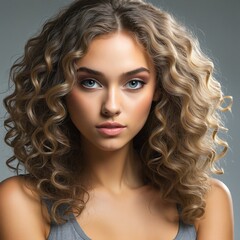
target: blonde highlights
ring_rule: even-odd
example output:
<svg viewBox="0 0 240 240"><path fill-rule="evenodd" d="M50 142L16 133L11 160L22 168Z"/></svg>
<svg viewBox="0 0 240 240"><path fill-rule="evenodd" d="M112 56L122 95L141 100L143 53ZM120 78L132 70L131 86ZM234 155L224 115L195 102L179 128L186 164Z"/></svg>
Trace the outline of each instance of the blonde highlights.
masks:
<svg viewBox="0 0 240 240"><path fill-rule="evenodd" d="M14 154L6 163L17 171L20 166L13 167L12 163L17 159L18 163L23 165L32 181L34 190L43 198L48 198L54 202L51 215L54 221L61 222L61 217L58 213L58 208L64 204L68 204L67 212L74 208L80 214L86 203L88 193L84 186L76 182L77 176L84 171L84 165L81 159L81 147L79 147L79 133L69 118L65 102L65 97L70 91L76 79L76 73L75 62L86 54L90 42L97 36L112 33L118 31L128 31L144 47L154 63L157 74L157 93L159 97L158 101L153 102L152 110L144 127L134 139L134 145L140 153L146 181L158 189L164 199L175 203L181 206L181 218L187 223L192 223L204 214L205 204L205 195L209 189L209 183L208 179L211 172L221 173L221 169L216 168L216 161L224 155L228 147L227 143L218 136L219 129L224 129L219 113L231 107L221 108L224 98L219 82L213 78L213 62L202 53L196 39L169 14L141 1L115 0L80 0L75 2L46 23L40 33L27 42L24 55L12 66L11 75L15 88L14 92L4 99L4 104L10 116L4 121L7 132L5 139L6 143L14 149ZM216 151L220 145L223 150Z"/></svg>

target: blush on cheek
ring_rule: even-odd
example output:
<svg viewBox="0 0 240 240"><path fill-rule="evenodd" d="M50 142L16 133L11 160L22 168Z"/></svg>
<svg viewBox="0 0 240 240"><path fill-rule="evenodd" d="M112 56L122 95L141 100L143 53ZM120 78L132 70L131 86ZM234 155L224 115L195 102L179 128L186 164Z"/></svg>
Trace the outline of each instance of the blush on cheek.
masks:
<svg viewBox="0 0 240 240"><path fill-rule="evenodd" d="M151 109L152 101L152 96L147 96L140 100L139 102L138 100L138 104L136 104L132 112L134 121L135 129L136 133L137 133L142 129L146 122L149 115L150 109Z"/></svg>
<svg viewBox="0 0 240 240"><path fill-rule="evenodd" d="M79 95L79 90L75 88L74 87L67 97L67 104L69 109L71 109L75 108L76 111L79 108L83 108L81 107L88 104L85 103L86 99L87 98L82 97L80 93Z"/></svg>
<svg viewBox="0 0 240 240"><path fill-rule="evenodd" d="M75 86L67 96L68 101L70 101L72 103L76 101L77 101L78 97L79 99L79 94L77 89L76 88Z"/></svg>
<svg viewBox="0 0 240 240"><path fill-rule="evenodd" d="M74 117L78 112L78 115L81 111L80 110L82 107L81 106L83 102L78 92L76 91L78 90L73 89L69 94L66 99L67 107L67 109L71 117L74 118Z"/></svg>
<svg viewBox="0 0 240 240"><path fill-rule="evenodd" d="M143 117L145 114L147 119L148 115L148 114L150 110L152 103L152 96L148 96L150 97L145 97L139 101L138 107L137 105L136 108L135 112L139 113L140 115L142 112Z"/></svg>

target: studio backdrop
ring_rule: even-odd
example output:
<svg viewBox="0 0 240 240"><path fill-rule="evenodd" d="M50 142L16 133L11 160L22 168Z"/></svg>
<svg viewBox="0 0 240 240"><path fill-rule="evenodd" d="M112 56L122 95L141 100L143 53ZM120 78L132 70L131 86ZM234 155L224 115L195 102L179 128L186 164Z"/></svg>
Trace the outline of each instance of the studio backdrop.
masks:
<svg viewBox="0 0 240 240"><path fill-rule="evenodd" d="M153 4L158 6L171 13L181 22L188 27L199 40L202 50L213 60L216 69L216 73L215 77L222 83L224 94L233 96L234 101L232 109L232 113L227 113L225 120L226 125L229 130L226 136L230 146L228 153L225 158L221 160L220 165L225 169L225 174L221 176L215 176L225 183L229 188L232 194L234 204L235 226L235 239L240 239L240 198L240 176L239 172L240 168L240 128L239 124L240 120L240 29L240 0L203 0L199 1L187 0L150 0ZM71 2L71 0L0 0L0 99L1 103L0 108L0 151L1 155L0 166L0 182L8 177L13 176L13 172L8 169L5 164L6 159L11 156L12 152L5 144L3 140L5 133L3 123L5 116L5 110L2 104L2 100L9 92L8 74L12 63L23 53L23 49L26 42L41 26L47 18L58 12L59 9Z"/></svg>

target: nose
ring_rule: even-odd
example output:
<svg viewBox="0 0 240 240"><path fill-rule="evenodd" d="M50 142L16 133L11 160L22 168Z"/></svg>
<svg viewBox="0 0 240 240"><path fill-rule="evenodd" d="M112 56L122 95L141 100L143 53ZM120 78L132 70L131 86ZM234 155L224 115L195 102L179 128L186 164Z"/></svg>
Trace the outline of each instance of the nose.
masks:
<svg viewBox="0 0 240 240"><path fill-rule="evenodd" d="M106 116L107 117L111 117L119 115L121 111L120 106L120 97L118 92L116 88L113 87L113 88L108 89L106 92L106 94L103 102L101 111L102 115Z"/></svg>

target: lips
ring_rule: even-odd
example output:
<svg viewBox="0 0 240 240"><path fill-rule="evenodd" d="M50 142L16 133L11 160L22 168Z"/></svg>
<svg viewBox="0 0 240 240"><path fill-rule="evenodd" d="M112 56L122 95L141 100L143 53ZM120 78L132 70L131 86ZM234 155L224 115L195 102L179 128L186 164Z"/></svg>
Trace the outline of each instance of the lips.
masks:
<svg viewBox="0 0 240 240"><path fill-rule="evenodd" d="M120 134L120 133L127 127L119 123L115 122L105 122L101 124L96 126L97 130L103 135L108 136L115 136Z"/></svg>
<svg viewBox="0 0 240 240"><path fill-rule="evenodd" d="M123 128L126 126L119 124L121 123L113 122L106 122L104 123L103 123L97 126L97 128Z"/></svg>

